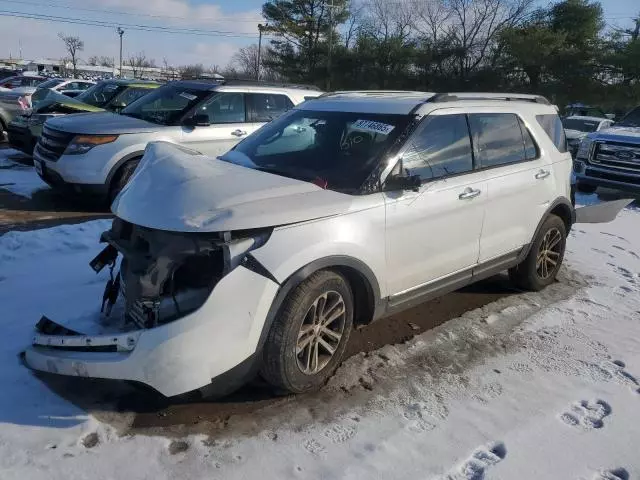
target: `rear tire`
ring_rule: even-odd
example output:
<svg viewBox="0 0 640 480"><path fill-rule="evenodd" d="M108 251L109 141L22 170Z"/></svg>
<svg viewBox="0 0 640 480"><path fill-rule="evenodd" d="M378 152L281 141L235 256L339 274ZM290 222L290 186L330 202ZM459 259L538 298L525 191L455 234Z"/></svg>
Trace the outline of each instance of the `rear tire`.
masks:
<svg viewBox="0 0 640 480"><path fill-rule="evenodd" d="M595 193L598 187L593 185L579 182L577 182L576 187L577 191L587 194L591 194Z"/></svg>
<svg viewBox="0 0 640 480"><path fill-rule="evenodd" d="M348 340L353 322L353 295L345 278L333 271L323 270L313 274L292 291L285 300L270 329L263 351L262 377L279 392L301 393L318 389L329 379L341 362Z"/></svg>
<svg viewBox="0 0 640 480"><path fill-rule="evenodd" d="M117 196L127 183L133 174L141 159L137 157L137 159L130 160L120 167L113 180L110 188L108 197L109 205L111 205Z"/></svg>
<svg viewBox="0 0 640 480"><path fill-rule="evenodd" d="M521 264L509 270L510 279L518 287L525 290L538 291L553 283L560 268L563 260L566 244L566 225L560 217L552 214L547 217L534 240L528 255Z"/></svg>

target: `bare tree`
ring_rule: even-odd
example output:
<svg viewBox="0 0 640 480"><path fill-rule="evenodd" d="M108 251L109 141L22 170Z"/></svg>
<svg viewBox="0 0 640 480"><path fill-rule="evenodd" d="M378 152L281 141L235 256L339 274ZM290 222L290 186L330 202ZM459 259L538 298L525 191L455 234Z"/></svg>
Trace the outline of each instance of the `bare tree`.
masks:
<svg viewBox="0 0 640 480"><path fill-rule="evenodd" d="M113 67L115 63L113 57L103 56L94 56L96 55L92 56L88 59L88 64L94 66Z"/></svg>
<svg viewBox="0 0 640 480"><path fill-rule="evenodd" d="M150 68L155 67L155 61L147 58L144 52L140 52L136 54L131 56L127 60L126 64L131 67L134 78L139 78L143 77L145 72L145 68Z"/></svg>
<svg viewBox="0 0 640 480"><path fill-rule="evenodd" d="M84 42L77 36L66 36L62 33L57 34L64 43L66 49L69 55L73 68L73 75L75 78L77 71L77 53L84 50Z"/></svg>
<svg viewBox="0 0 640 480"><path fill-rule="evenodd" d="M180 74L179 69L170 65L169 65L168 61L166 57L164 57L163 60L163 64L164 76L165 76L167 80L174 80L180 76Z"/></svg>
<svg viewBox="0 0 640 480"><path fill-rule="evenodd" d="M203 64L195 64L193 65L186 65L179 68L181 78L186 79L193 79L201 77L205 70Z"/></svg>
<svg viewBox="0 0 640 480"><path fill-rule="evenodd" d="M246 47L241 48L232 56L231 65L232 69L237 70L240 76L245 76L249 78L258 78L259 68L259 59L258 44L253 44ZM265 49L263 49L264 54Z"/></svg>
<svg viewBox="0 0 640 480"><path fill-rule="evenodd" d="M360 31L365 5L357 0L352 0L348 6L349 17L346 21L344 29L344 44L346 49L350 48L352 40L357 37L359 31Z"/></svg>
<svg viewBox="0 0 640 480"><path fill-rule="evenodd" d="M447 4L447 0L413 0L411 5L415 16L413 26L422 36L428 38L431 44L436 44L445 34L449 20L453 13Z"/></svg>
<svg viewBox="0 0 640 480"><path fill-rule="evenodd" d="M451 13L448 23L447 35L456 51L458 75L462 78L467 78L469 73L485 62L491 49L495 44L498 34L503 28L516 25L523 20L532 11L535 0L448 0Z"/></svg>

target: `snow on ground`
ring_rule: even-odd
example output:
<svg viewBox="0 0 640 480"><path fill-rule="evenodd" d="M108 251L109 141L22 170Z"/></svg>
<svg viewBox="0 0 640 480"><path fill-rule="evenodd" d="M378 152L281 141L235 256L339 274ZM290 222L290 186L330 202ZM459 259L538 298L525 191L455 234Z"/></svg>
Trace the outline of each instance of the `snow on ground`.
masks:
<svg viewBox="0 0 640 480"><path fill-rule="evenodd" d="M0 188L5 189L15 194L30 198L34 192L42 189L49 188L40 178L36 173L33 166L25 165L10 159L16 155L22 155L19 151L12 149L0 149Z"/></svg>
<svg viewBox="0 0 640 480"><path fill-rule="evenodd" d="M512 295L451 321L408 342L349 358L321 394L283 400L254 414L245 422L230 417L227 429L213 424L199 431L187 427L144 432L123 428L128 417L99 406L81 408L63 399L20 364L18 353L28 344L32 325L44 311L70 315L97 310L107 272L96 275L86 265L100 248L96 239L109 222L98 221L29 232L10 232L0 238L0 364L0 479L81 479L138 478L169 479L333 478L463 479L640 479L640 282L640 210L629 207L610 225L576 225L571 236L561 281L542 292Z"/></svg>

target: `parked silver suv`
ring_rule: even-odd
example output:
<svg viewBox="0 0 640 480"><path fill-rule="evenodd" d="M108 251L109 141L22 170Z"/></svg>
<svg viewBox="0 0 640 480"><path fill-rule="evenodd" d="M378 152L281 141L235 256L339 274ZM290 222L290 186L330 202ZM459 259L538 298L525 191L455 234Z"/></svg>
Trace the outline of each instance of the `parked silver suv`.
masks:
<svg viewBox="0 0 640 480"><path fill-rule="evenodd" d="M132 103L118 115L110 112L84 113L52 119L46 122L34 153L34 163L37 173L52 187L77 193L91 194L112 200L128 181L150 141L163 141L181 144L213 157L225 153L244 137L301 102L319 96L322 92L315 88L292 85L269 85L252 82L220 82L197 80L172 82Z"/></svg>

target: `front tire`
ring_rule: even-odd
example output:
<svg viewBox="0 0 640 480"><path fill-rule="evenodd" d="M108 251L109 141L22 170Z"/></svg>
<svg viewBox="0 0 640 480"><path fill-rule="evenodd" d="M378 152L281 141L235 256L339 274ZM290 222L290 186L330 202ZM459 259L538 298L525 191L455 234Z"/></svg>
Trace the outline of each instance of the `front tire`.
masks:
<svg viewBox="0 0 640 480"><path fill-rule="evenodd" d="M139 158L137 159L129 160L119 169L111 185L109 192L108 200L110 205L112 204L116 197L125 186L133 174L139 163L141 159Z"/></svg>
<svg viewBox="0 0 640 480"><path fill-rule="evenodd" d="M349 337L353 322L353 295L345 278L333 271L323 270L313 274L298 286L288 295L272 325L264 347L264 355L261 373L264 379L278 390L294 393L301 393L318 389L329 379L341 362Z"/></svg>
<svg viewBox="0 0 640 480"><path fill-rule="evenodd" d="M566 226L563 220L557 216L552 214L547 217L534 240L530 250L523 262L509 271L510 278L515 285L523 290L539 291L554 282L563 260L566 244Z"/></svg>

